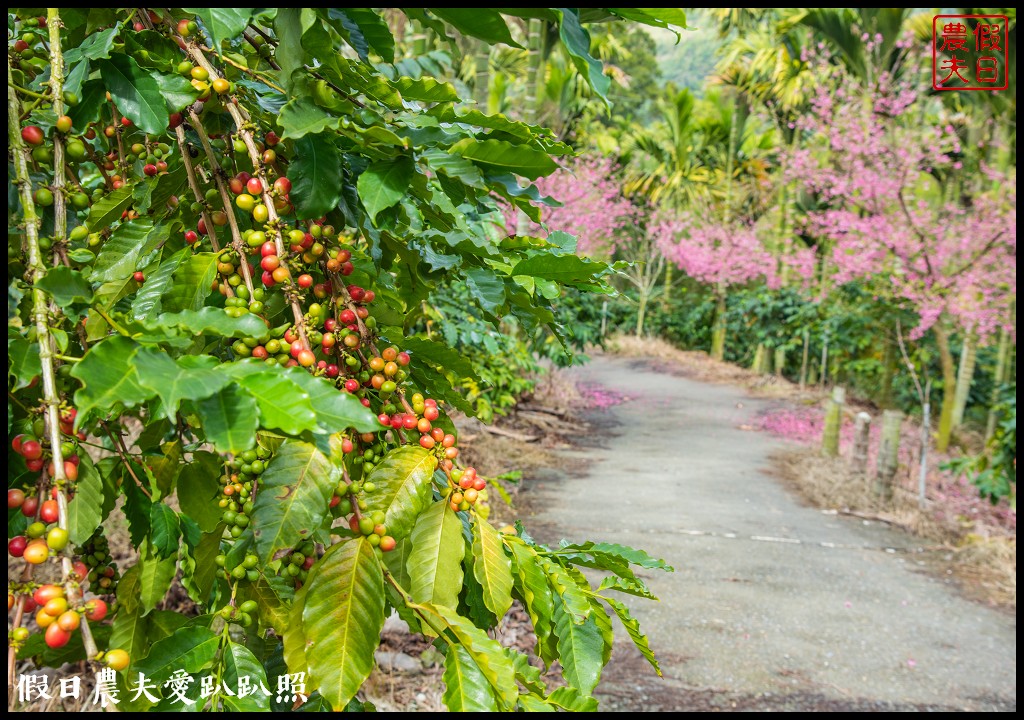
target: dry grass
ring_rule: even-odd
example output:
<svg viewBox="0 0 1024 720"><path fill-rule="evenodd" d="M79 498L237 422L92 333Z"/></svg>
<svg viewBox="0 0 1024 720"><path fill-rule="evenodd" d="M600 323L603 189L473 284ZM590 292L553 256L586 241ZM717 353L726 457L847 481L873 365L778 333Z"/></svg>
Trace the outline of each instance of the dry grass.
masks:
<svg viewBox="0 0 1024 720"><path fill-rule="evenodd" d="M823 458L816 449L806 448L782 452L774 457L780 476L794 487L809 504L841 513L881 521L900 528L930 543L931 559L941 573L952 570L965 594L975 599L1012 611L1016 610L1016 540L1014 536L994 535L984 536L972 531L970 524L949 520L940 522L933 511L919 508L915 491L908 487L897 486L892 502L883 504L874 493L872 482L864 478L853 478L844 459Z"/></svg>
<svg viewBox="0 0 1024 720"><path fill-rule="evenodd" d="M662 339L619 334L608 340L606 347L608 352L622 356L647 360L658 370L704 382L742 386L754 395L762 397L814 400L820 397L822 393L812 390L801 390L797 384L774 374L763 375L731 363L712 359L706 352L682 350Z"/></svg>

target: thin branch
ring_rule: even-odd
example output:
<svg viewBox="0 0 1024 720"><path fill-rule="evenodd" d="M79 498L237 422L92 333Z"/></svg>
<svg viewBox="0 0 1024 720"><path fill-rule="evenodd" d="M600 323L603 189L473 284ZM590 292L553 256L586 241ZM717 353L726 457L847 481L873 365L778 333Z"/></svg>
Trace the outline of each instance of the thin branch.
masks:
<svg viewBox="0 0 1024 720"><path fill-rule="evenodd" d="M907 352L903 337L900 320L897 318L896 325L897 339L899 348L905 364L910 373L918 395L922 405L926 402L926 395L924 390L921 385L916 369Z"/></svg>
<svg viewBox="0 0 1024 720"><path fill-rule="evenodd" d="M111 429L106 421L101 421L100 424L104 429L114 446L115 452L118 454L130 475L142 492L152 501L152 496L135 473L131 465L128 455L128 450L120 433L115 434Z"/></svg>
<svg viewBox="0 0 1024 720"><path fill-rule="evenodd" d="M215 253L220 251L211 215L207 212L205 197L199 187L186 139L183 125L179 125L175 129L178 144L185 169L189 186L192 190L195 201L203 205L201 215Z"/></svg>
<svg viewBox="0 0 1024 720"><path fill-rule="evenodd" d="M212 169L213 174L228 221L232 237L232 245L239 258L240 270L250 297L253 298L254 287L247 259L247 250L239 229L235 215L230 193L225 182L225 173L218 162L208 136L199 117L193 109L188 108L190 123L198 135Z"/></svg>

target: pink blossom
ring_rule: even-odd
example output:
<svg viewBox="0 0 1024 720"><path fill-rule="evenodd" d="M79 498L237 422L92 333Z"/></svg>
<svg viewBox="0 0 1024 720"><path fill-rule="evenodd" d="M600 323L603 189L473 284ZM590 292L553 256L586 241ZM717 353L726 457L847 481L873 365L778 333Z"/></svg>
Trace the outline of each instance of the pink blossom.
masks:
<svg viewBox="0 0 1024 720"><path fill-rule="evenodd" d="M562 203L561 207L542 207L543 227L534 223L529 224L528 234L546 237L549 232L564 231L577 237L579 252L590 255L610 254L625 237L624 229L632 223L636 210L632 204L621 192L621 185L616 177L619 169L613 160L598 157L572 158L565 168L536 181L535 185L542 195L550 196ZM517 225L512 210L506 208L506 227L513 228Z"/></svg>
<svg viewBox="0 0 1024 720"><path fill-rule="evenodd" d="M818 201L819 209L809 213L801 230L829 249L832 278L837 283L873 281L890 297L909 303L921 319L911 334L919 337L943 315L984 337L993 333L1005 322L1007 304L1016 291L1016 175L982 167L989 182L966 202L950 202L940 183L956 183L955 173L963 170L962 163L951 158L961 147L952 125L923 123L920 116L902 117L917 99L915 90L884 75L872 88L863 88L847 78L831 91L827 82L818 87L802 127L812 137L792 153L787 164L790 179Z"/></svg>
<svg viewBox="0 0 1024 720"><path fill-rule="evenodd" d="M690 214L683 214L677 217L666 216L658 217L650 231L666 259L674 263L690 276L703 283L714 285L730 285L743 284L762 277L771 285L777 284L774 259L764 248L751 227L743 223L722 224L711 220L699 222Z"/></svg>

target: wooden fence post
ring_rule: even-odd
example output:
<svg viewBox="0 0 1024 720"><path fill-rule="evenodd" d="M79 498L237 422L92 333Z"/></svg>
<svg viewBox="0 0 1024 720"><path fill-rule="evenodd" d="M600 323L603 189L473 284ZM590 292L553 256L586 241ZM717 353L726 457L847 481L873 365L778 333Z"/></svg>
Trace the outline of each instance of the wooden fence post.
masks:
<svg viewBox="0 0 1024 720"><path fill-rule="evenodd" d="M836 457L839 453L839 443L843 406L845 402L845 389L837 385L833 390L831 399L826 412L823 435L822 452L827 456Z"/></svg>
<svg viewBox="0 0 1024 720"><path fill-rule="evenodd" d="M871 416L865 412L859 412L856 417L854 437L854 442L851 459L851 470L854 476L858 478L866 477L867 469Z"/></svg>
<svg viewBox="0 0 1024 720"><path fill-rule="evenodd" d="M898 453L903 414L900 410L887 410L883 412L881 439L877 462L876 485L876 494L886 502L893 500L894 482L898 465Z"/></svg>

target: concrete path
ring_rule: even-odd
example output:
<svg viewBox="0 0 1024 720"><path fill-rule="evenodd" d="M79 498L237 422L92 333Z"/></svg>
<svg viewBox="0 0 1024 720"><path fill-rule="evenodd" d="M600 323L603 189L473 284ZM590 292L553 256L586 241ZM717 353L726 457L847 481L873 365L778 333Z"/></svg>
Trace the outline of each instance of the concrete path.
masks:
<svg viewBox="0 0 1024 720"><path fill-rule="evenodd" d="M643 710L779 709L784 710L964 709L993 710L1016 709L1016 618L961 598L950 584L925 574L905 549L914 547L914 539L876 524L827 514L804 505L769 474L770 455L786 443L765 433L743 430L767 404L735 388L711 385L656 372L635 361L599 356L575 372L580 381L600 384L630 399L604 412L610 427L596 433L594 449L569 453L580 458L580 472L543 478L530 489L530 506L538 510L526 524L541 540L552 543L561 538L603 540L642 548L674 565L676 573L643 572L660 603L628 598L661 661L665 677L658 679L622 633L601 690L603 709Z"/></svg>

